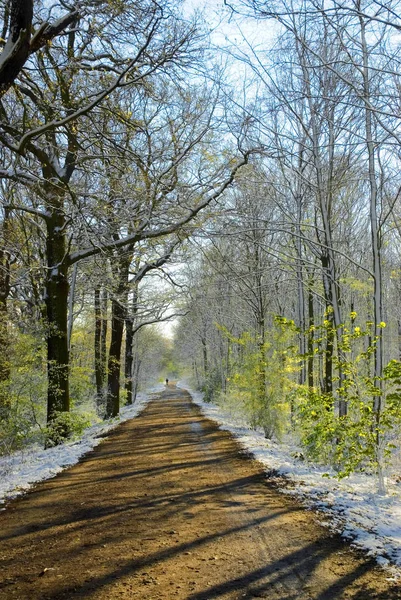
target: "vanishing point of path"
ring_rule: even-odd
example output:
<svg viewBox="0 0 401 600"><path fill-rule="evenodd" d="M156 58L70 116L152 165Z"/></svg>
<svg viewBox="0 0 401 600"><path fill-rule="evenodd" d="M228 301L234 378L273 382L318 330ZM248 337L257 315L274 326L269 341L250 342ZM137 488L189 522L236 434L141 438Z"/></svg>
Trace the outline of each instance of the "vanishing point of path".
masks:
<svg viewBox="0 0 401 600"><path fill-rule="evenodd" d="M352 551L337 537L333 537L316 523L313 516L294 501L279 493L266 480L259 464L242 454L229 433L219 430L216 424L202 416L187 392L170 387L135 419L124 423L78 464L53 479L40 484L24 497L11 502L0 515L0 600L123 599L148 600L166 599L189 600L267 599L272 600L401 599L401 589L388 582L385 573Z"/></svg>

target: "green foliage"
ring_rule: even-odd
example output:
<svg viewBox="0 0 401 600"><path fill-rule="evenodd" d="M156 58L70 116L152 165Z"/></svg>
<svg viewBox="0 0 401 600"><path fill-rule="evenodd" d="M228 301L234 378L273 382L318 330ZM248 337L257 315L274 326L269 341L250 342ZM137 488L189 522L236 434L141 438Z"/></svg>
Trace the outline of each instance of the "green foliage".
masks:
<svg viewBox="0 0 401 600"><path fill-rule="evenodd" d="M7 415L7 418L0 419L0 456L11 454L11 453L21 449L26 445L28 441L33 441L32 422L28 412L21 411L13 401L11 408Z"/></svg>
<svg viewBox="0 0 401 600"><path fill-rule="evenodd" d="M201 390L204 394L204 401L208 403L213 402L218 398L221 391L221 375L217 369L211 369L207 374L201 386Z"/></svg>
<svg viewBox="0 0 401 600"><path fill-rule="evenodd" d="M70 398L71 406L76 408L84 406L91 407L94 393L93 376L93 338L88 335L88 329L84 322L76 325L73 331L71 343L69 379L70 387Z"/></svg>
<svg viewBox="0 0 401 600"><path fill-rule="evenodd" d="M91 422L90 415L84 413L64 412L59 412L55 418L51 421L43 431L45 439L45 447L49 447L58 445L62 443L67 439L79 438L85 429L90 426Z"/></svg>
<svg viewBox="0 0 401 600"><path fill-rule="evenodd" d="M92 400L94 391L93 388L93 370L86 366L79 366L73 365L70 371L70 397L71 405L77 407L83 405L88 405Z"/></svg>
<svg viewBox="0 0 401 600"><path fill-rule="evenodd" d="M7 396L8 411L0 419L0 454L8 454L40 439L41 435L41 428L45 420L46 374L44 363L44 355L42 343L35 336L14 332L10 363L11 367L10 380L0 384L2 389L0 393L3 397Z"/></svg>
<svg viewBox="0 0 401 600"><path fill-rule="evenodd" d="M348 397L348 415L344 417L338 417L334 409L332 396L303 388L299 389L298 400L295 422L300 426L301 441L306 450L308 456L314 460L332 465L336 469L339 478L349 475L353 471L371 469L374 465L376 455L375 451L376 431L371 407L363 402L358 401L356 397Z"/></svg>
<svg viewBox="0 0 401 600"><path fill-rule="evenodd" d="M8 454L34 443L60 443L62 430L71 437L79 434L89 423L89 416L86 412L82 416L75 413L58 418L50 428L46 426L46 403L47 391L46 368L46 356L43 339L37 335L19 332L16 328L13 333L10 361L11 369L9 381L0 382L0 397L7 398L7 410L0 415L0 455ZM71 372L71 386L72 406L78 411L84 408L92 410L93 388L91 369L88 363L92 361L91 354L90 338L83 329L78 328L73 337L73 346Z"/></svg>
<svg viewBox="0 0 401 600"><path fill-rule="evenodd" d="M234 401L239 405L239 410L253 428L261 427L267 438L275 437L280 438L289 424L290 408L289 395L294 386L293 375L298 369L298 364L293 343L293 329L287 326L290 322L283 323L283 317L278 317L275 321L273 327L266 335L266 340L261 340L258 336L245 331L239 338L235 338L225 331L231 342L242 348L239 357L232 366L232 371L227 383L227 403Z"/></svg>
<svg viewBox="0 0 401 600"><path fill-rule="evenodd" d="M378 472L382 467L384 461L389 459L393 450L392 431L401 424L401 365L399 361L392 360L384 370L382 378L374 377L371 373L370 361L378 339L371 336L372 323L368 322L364 329L353 324L351 328L342 326L338 343L341 353L335 359L336 369L343 377L337 377L337 387L335 395L324 394L317 390L301 386L298 392L295 421L297 425L301 441L311 458L334 466L340 478L346 476L355 471ZM340 417L338 411L338 401L346 402L347 414ZM321 342L324 338L324 331L329 332L331 326L326 320L321 328ZM357 315L354 312L351 316L353 323ZM377 409L377 399L380 399L380 410ZM384 328L386 323L381 323L379 328Z"/></svg>

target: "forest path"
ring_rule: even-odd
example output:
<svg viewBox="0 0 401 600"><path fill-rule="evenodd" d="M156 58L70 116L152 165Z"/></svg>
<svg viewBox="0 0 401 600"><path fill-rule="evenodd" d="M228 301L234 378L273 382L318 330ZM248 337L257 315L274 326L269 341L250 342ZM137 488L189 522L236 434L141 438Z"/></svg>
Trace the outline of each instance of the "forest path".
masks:
<svg viewBox="0 0 401 600"><path fill-rule="evenodd" d="M2 600L120 599L153 600L161 599L194 600L267 598L271 600L401 599L401 590L388 582L383 572L348 548L339 537L333 537L315 522L314 517L295 502L279 493L266 480L260 465L239 452L238 445L228 432L220 431L215 423L203 417L186 392L170 386L135 419L122 424L79 464L40 484L28 494L10 503L6 511L0 513L0 596Z"/></svg>

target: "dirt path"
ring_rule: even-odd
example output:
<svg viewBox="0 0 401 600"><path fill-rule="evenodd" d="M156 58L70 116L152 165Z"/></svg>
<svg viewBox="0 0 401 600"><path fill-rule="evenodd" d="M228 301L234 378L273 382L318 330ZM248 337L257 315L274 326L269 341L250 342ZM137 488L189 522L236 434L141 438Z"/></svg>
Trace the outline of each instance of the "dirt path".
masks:
<svg viewBox="0 0 401 600"><path fill-rule="evenodd" d="M249 458L239 455L236 443L228 433L220 431L214 423L204 418L185 392L171 388L151 403L139 417L120 426L79 464L35 488L31 493L9 504L8 509L0 514L0 598L24 600L89 599L99 600L130 599L159 599L195 600L268 598L272 600L401 599L401 589L391 585L382 571L347 548L340 538L331 536L314 522L314 517L294 502L275 491L265 480L260 466Z"/></svg>

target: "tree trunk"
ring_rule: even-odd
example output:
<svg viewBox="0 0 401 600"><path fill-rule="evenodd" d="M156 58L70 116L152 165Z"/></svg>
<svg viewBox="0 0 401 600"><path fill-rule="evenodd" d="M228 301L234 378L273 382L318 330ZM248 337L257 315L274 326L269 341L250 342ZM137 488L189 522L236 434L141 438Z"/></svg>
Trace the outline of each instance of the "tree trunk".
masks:
<svg viewBox="0 0 401 600"><path fill-rule="evenodd" d="M100 289L96 288L94 294L95 323L95 339L94 343L95 359L95 374L96 390L97 406L100 406L103 392L103 368L101 352L102 319L100 296Z"/></svg>
<svg viewBox="0 0 401 600"><path fill-rule="evenodd" d="M108 377L106 411L106 418L114 417L118 415L120 406L119 399L120 380L121 352L124 326L125 314L125 309L117 299L112 299L112 324L111 337L108 362Z"/></svg>
<svg viewBox="0 0 401 600"><path fill-rule="evenodd" d="M126 327L126 334L125 357L125 380L126 402L129 405L133 404L132 392L133 390L133 342L134 338L133 331L133 322L132 318L128 318L125 323Z"/></svg>
<svg viewBox="0 0 401 600"><path fill-rule="evenodd" d="M308 323L309 327L307 344L308 348L307 374L308 386L311 391L314 386L314 335L313 331L314 321L314 301L312 289L313 289L313 277L309 277L308 294Z"/></svg>
<svg viewBox="0 0 401 600"><path fill-rule="evenodd" d="M119 413L120 401L120 383L121 355L124 325L126 317L126 308L128 296L128 286L129 268L131 261L131 255L126 255L120 259L117 258L114 268L114 276L116 280L116 286L115 295L112 301L112 327L107 370L108 376L106 410L106 418L114 417Z"/></svg>
<svg viewBox="0 0 401 600"><path fill-rule="evenodd" d="M204 374L206 378L208 374L208 356L206 339L203 336L201 339L202 349L203 360Z"/></svg>
<svg viewBox="0 0 401 600"><path fill-rule="evenodd" d="M373 403L376 425L376 453L379 483L379 493L385 493L385 485L382 465L383 461L381 442L380 423L383 406L383 342L381 324L383 320L382 266L381 261L381 244L378 209L378 189L376 177L376 142L374 128L373 113L371 104L370 71L365 18L359 14L361 33L361 44L363 60L363 97L365 105L366 146L368 155L370 195L370 219L372 246L372 255L374 282L373 302L374 306L374 321L376 341L374 352L374 371L376 392L374 396Z"/></svg>
<svg viewBox="0 0 401 600"><path fill-rule="evenodd" d="M10 290L10 257L7 249L9 234L9 211L5 208L2 229L2 241L0 251L0 420L8 418L11 405L8 390L8 384L10 376L9 347L8 315L7 302Z"/></svg>
<svg viewBox="0 0 401 600"><path fill-rule="evenodd" d="M106 289L103 289L100 300L101 316L101 326L100 349L100 358L102 381L102 385L104 387L107 368L107 344L108 316L108 293Z"/></svg>
<svg viewBox="0 0 401 600"><path fill-rule="evenodd" d="M133 371L132 378L133 376L132 389L132 403L134 403L136 399L139 386L139 375L140 371L141 363L142 362L138 355L137 351L136 350L134 357L133 367Z"/></svg>
<svg viewBox="0 0 401 600"><path fill-rule="evenodd" d="M327 272L328 264L328 257L322 253L321 260L323 273L324 291L326 306L326 320L330 322L327 328L325 355L325 366L324 387L323 392L326 394L332 394L333 390L333 363L334 341L334 326L332 308L332 302L331 287L328 280L329 276Z"/></svg>
<svg viewBox="0 0 401 600"><path fill-rule="evenodd" d="M53 210L47 221L47 265L46 288L47 339L48 381L48 405L47 418L49 422L55 419L58 413L68 411L70 407L69 388L69 365L68 332L67 322L69 289L68 278L68 269L65 258L67 253L65 234L65 220L64 213L56 208L57 204L61 209L58 195L54 194L52 198L53 202L48 202Z"/></svg>
<svg viewBox="0 0 401 600"><path fill-rule="evenodd" d="M23 67L29 55L32 28L33 10L33 0L13 0L7 2L5 21L9 19L9 29L8 38L0 60L0 98L9 89Z"/></svg>
<svg viewBox="0 0 401 600"><path fill-rule="evenodd" d="M78 268L78 263L74 263L73 272L71 284L69 292L68 311L68 333L67 337L68 341L68 347L71 351L71 342L72 334L74 319L74 310L75 292L77 276Z"/></svg>
<svg viewBox="0 0 401 600"><path fill-rule="evenodd" d="M298 290L297 299L298 324L299 330L299 354L303 357L306 353L305 342L305 306L304 287L303 276L302 253L301 223L302 215L302 202L300 193L297 197L297 222L296 229L297 235L294 240L295 247L297 253L296 270L297 286ZM299 384L303 385L306 380L305 360L302 358L301 364L302 365L299 374ZM301 168L301 157L299 161L300 163L299 168Z"/></svg>
<svg viewBox="0 0 401 600"><path fill-rule="evenodd" d="M333 319L331 313L326 320L330 320L330 324L327 331L326 345L325 356L325 368L324 389L324 393L327 394L332 395L333 391L333 364L334 342Z"/></svg>
<svg viewBox="0 0 401 600"><path fill-rule="evenodd" d="M374 314L374 321L376 341L374 353L374 359L375 367L374 371L377 394L374 398L374 409L376 416L377 426L380 421L380 415L382 407L382 381L381 381L383 369L383 345L381 325L383 318L382 283L381 260L381 243L379 231L379 224L377 204L378 202L378 190L376 176L375 141L373 127L373 118L372 109L370 103L370 79L368 59L368 51L366 39L365 24L364 19L360 17L361 31L361 37L363 56L363 74L365 109L366 142L368 155L369 171L370 197L370 219L372 246L372 256L374 280L374 292L373 296Z"/></svg>
<svg viewBox="0 0 401 600"><path fill-rule="evenodd" d="M197 364L196 359L193 359L193 371L196 381L197 389L200 389L201 385L198 368Z"/></svg>
<svg viewBox="0 0 401 600"><path fill-rule="evenodd" d="M134 357L133 354L134 332L134 322L137 314L138 292L138 288L139 282L135 282L134 286L132 302L131 314L126 321L126 336L125 359L125 387L127 400L127 404L133 404L134 400L133 395L133 369L134 365L133 361Z"/></svg>
<svg viewBox="0 0 401 600"><path fill-rule="evenodd" d="M399 318L397 322L398 326L398 349L399 359L401 362L401 321Z"/></svg>

